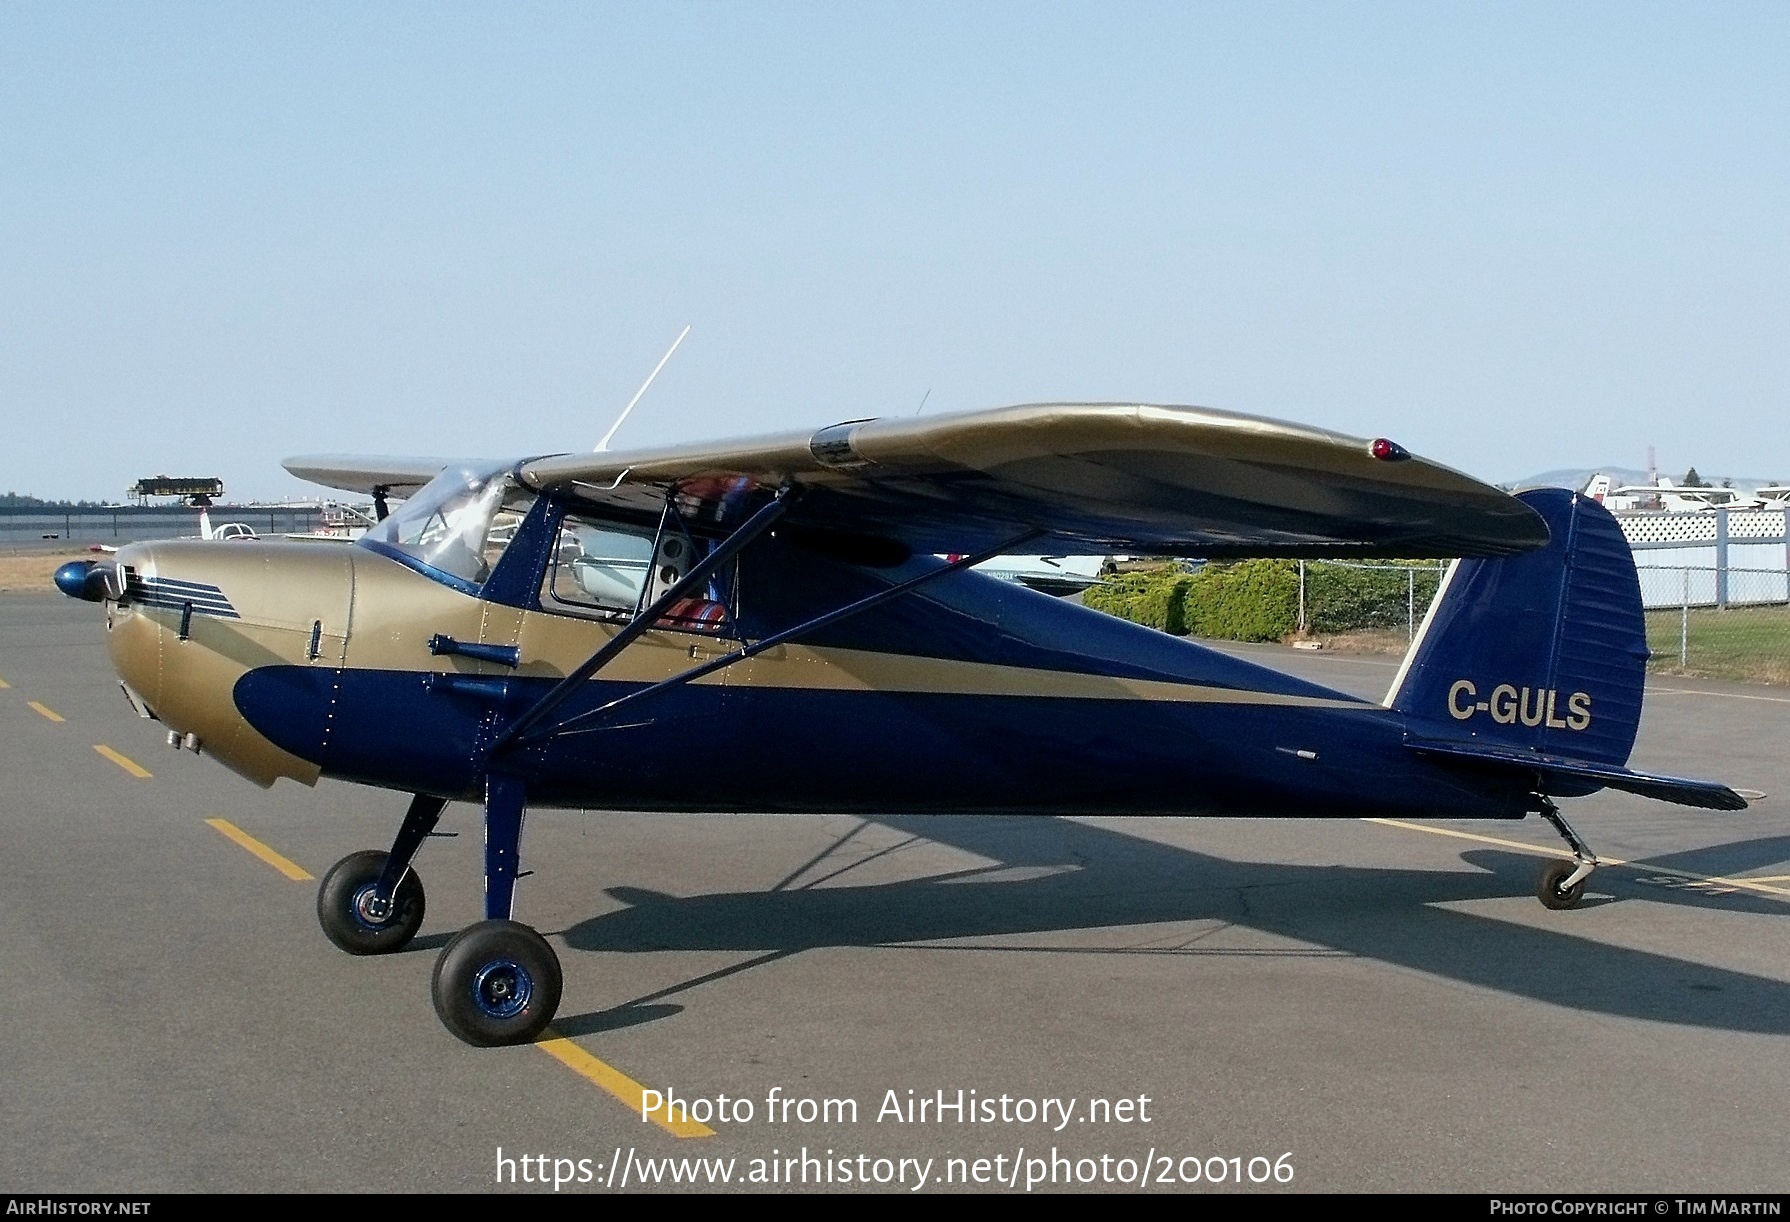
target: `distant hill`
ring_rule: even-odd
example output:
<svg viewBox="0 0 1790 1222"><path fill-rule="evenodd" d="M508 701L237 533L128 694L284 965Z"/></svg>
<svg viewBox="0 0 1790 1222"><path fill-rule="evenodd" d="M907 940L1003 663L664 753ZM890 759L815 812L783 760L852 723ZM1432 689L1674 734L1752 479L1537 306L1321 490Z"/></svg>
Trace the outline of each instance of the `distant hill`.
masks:
<svg viewBox="0 0 1790 1222"><path fill-rule="evenodd" d="M1608 475L1619 485L1644 483L1647 479L1646 471L1612 466L1592 469L1558 469L1506 482L1506 486L1518 489L1534 487L1561 487L1576 490L1583 488L1592 476L1600 472Z"/></svg>

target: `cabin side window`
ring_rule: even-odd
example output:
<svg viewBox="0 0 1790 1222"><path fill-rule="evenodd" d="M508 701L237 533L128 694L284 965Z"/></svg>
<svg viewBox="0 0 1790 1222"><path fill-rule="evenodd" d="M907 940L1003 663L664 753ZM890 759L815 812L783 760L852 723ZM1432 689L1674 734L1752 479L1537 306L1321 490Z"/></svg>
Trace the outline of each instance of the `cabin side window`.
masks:
<svg viewBox="0 0 1790 1222"><path fill-rule="evenodd" d="M543 580L539 603L545 611L620 622L632 619L685 576L694 561L694 543L679 530L666 531L662 537L654 528L569 514L562 520ZM730 621L721 584L713 581L707 590L675 602L661 617L657 627L704 633L722 632Z"/></svg>

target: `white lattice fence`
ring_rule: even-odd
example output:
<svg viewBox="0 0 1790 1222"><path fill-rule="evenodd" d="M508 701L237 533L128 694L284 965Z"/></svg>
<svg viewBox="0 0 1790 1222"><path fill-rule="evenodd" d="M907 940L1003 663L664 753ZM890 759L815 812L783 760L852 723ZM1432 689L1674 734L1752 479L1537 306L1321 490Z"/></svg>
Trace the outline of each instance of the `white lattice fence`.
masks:
<svg viewBox="0 0 1790 1222"><path fill-rule="evenodd" d="M1728 606L1782 603L1790 599L1790 545L1786 541L1786 512L1781 510L1724 510L1681 513L1619 515L1618 520L1633 550L1640 574L1644 606L1653 609L1681 606Z"/></svg>

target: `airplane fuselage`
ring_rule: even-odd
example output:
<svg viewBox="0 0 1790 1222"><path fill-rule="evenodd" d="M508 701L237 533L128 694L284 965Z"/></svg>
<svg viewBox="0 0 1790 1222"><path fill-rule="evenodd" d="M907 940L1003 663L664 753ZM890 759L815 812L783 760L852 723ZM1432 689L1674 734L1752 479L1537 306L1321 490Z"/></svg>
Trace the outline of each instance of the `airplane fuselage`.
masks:
<svg viewBox="0 0 1790 1222"><path fill-rule="evenodd" d="M619 624L506 604L452 587L373 549L331 544L133 544L117 556L131 578L122 601L107 604L111 654L122 678L163 721L251 780L336 778L414 793L473 799L492 769L522 778L532 805L642 810L1519 817L1532 808L1524 784L1424 759L1403 745L1415 718L1211 649L963 570L824 630L580 723L578 715L762 638L943 563L930 556L871 570L766 537L742 554L734 582L734 625L724 633L651 628L562 706L560 731L540 742L492 752L503 728L619 631ZM515 649L518 666L430 651L438 637Z"/></svg>

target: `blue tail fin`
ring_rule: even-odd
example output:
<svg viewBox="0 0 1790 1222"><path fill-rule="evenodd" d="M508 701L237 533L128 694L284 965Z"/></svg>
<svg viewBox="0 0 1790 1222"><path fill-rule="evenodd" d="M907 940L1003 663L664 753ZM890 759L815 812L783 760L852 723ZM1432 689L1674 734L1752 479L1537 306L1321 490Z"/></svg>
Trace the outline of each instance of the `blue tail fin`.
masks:
<svg viewBox="0 0 1790 1222"><path fill-rule="evenodd" d="M1391 707L1412 719L1414 731L1431 739L1621 767L1627 761L1638 730L1648 652L1639 584L1630 548L1616 520L1598 502L1565 490L1544 488L1520 495L1547 522L1551 541L1541 550L1503 559L1461 561L1452 570L1387 700Z"/></svg>

